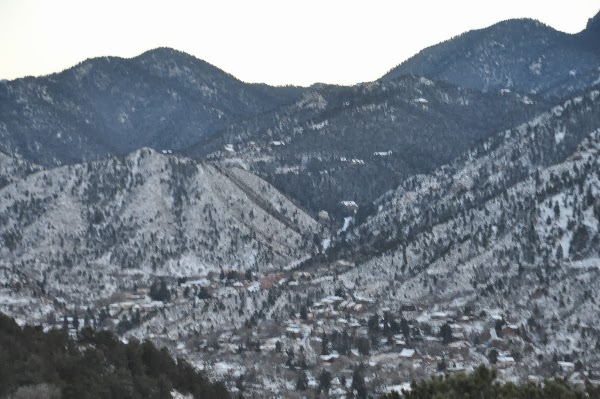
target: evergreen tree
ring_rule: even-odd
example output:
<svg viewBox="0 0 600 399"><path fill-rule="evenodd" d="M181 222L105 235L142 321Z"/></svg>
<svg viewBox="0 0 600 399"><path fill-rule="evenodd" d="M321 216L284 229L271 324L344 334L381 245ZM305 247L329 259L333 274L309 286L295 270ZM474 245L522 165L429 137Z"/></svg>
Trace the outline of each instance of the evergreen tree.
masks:
<svg viewBox="0 0 600 399"><path fill-rule="evenodd" d="M440 336L442 339L443 344L447 345L453 341L452 330L450 325L447 322L441 326L440 331Z"/></svg>
<svg viewBox="0 0 600 399"><path fill-rule="evenodd" d="M77 312L76 311L73 315L73 320L72 324L74 329L77 331L79 330L79 320Z"/></svg>
<svg viewBox="0 0 600 399"><path fill-rule="evenodd" d="M363 374L364 366L360 365L354 369L353 374L353 378L351 387L353 391L357 391L357 399L367 399L367 389L365 379Z"/></svg>
<svg viewBox="0 0 600 399"><path fill-rule="evenodd" d="M307 372L303 370L299 372L296 382L296 390L299 391L306 391L308 388L308 378L306 373Z"/></svg>
<svg viewBox="0 0 600 399"><path fill-rule="evenodd" d="M321 348L321 355L329 355L329 341L326 333L323 333L322 337Z"/></svg>
<svg viewBox="0 0 600 399"><path fill-rule="evenodd" d="M324 369L323 369L319 377L319 383L318 392L323 392L327 395L331 386L332 375L331 374L328 370Z"/></svg>
<svg viewBox="0 0 600 399"><path fill-rule="evenodd" d="M306 306L302 306L300 310L300 318L303 320L307 320L308 316L307 314L307 310Z"/></svg>
<svg viewBox="0 0 600 399"><path fill-rule="evenodd" d="M493 349L489 352L488 357L488 358L491 364L495 364L497 363L499 354L497 350L495 349Z"/></svg>
<svg viewBox="0 0 600 399"><path fill-rule="evenodd" d="M400 328L404 337L406 341L408 341L410 337L410 327L407 320L403 317L401 320L400 324Z"/></svg>

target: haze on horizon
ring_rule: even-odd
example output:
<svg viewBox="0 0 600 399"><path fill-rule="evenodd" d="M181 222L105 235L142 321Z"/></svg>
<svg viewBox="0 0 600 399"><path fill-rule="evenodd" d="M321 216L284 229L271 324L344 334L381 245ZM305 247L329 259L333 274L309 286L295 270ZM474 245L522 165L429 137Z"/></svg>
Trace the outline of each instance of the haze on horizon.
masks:
<svg viewBox="0 0 600 399"><path fill-rule="evenodd" d="M222 0L217 2L172 0L167 2L134 0L124 1L109 0L84 2L75 0L3 0L0 4L0 79L13 79L30 75L38 76L64 70L88 58L103 56L132 57L156 47L170 47L189 53L214 65L247 82L262 82L275 85L293 84L306 86L316 82L342 84L346 85L375 80L392 68L424 48L470 30L483 28L503 20L515 18L533 18L569 34L579 32L600 9L600 0L573 0L569 2L540 0L506 0L502 2L485 2L474 0L437 1L427 0L412 2L374 0L368 3L351 0L306 0L300 1L258 0L254 1Z"/></svg>

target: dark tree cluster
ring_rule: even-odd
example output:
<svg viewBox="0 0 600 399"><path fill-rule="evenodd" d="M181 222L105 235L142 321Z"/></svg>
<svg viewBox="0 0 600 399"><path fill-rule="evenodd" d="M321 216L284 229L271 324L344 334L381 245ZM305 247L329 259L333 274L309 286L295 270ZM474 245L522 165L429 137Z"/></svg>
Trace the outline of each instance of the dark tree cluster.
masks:
<svg viewBox="0 0 600 399"><path fill-rule="evenodd" d="M496 381L497 371L480 366L475 372L468 374L449 375L444 377L435 377L431 379L412 383L410 391L403 391L401 395L395 392L382 396L381 399L397 399L401 397L407 399L430 399L434 398L457 399L470 398L503 399L581 399L585 398L594 399L600 398L600 388L587 383L584 390L571 385L564 379L549 380L542 384L530 382L523 385L516 385L512 383L500 383Z"/></svg>
<svg viewBox="0 0 600 399"><path fill-rule="evenodd" d="M174 360L166 348L159 349L149 341L140 342L135 339L124 345L114 334L106 331L96 332L89 328L83 328L74 340L63 330L43 331L42 327L27 326L21 327L10 317L0 314L0 398L25 397L76 399L172 399L171 391L176 390L183 394L190 394L197 399L229 399L230 395L222 383L213 383L186 361L182 359Z"/></svg>

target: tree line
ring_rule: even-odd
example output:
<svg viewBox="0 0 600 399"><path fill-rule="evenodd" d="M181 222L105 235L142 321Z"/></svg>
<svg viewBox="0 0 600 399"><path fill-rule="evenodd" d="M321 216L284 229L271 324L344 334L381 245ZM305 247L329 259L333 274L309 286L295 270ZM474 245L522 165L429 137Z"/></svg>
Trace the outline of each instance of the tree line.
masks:
<svg viewBox="0 0 600 399"><path fill-rule="evenodd" d="M595 386L588 382L582 388L569 384L567 380L559 378L541 383L529 382L525 384L517 385L511 382L503 383L496 381L498 371L481 366L472 373L448 375L412 383L410 390L405 390L401 393L395 392L384 395L381 399L435 399L459 399L470 398L493 399L594 399L600 398L600 387Z"/></svg>

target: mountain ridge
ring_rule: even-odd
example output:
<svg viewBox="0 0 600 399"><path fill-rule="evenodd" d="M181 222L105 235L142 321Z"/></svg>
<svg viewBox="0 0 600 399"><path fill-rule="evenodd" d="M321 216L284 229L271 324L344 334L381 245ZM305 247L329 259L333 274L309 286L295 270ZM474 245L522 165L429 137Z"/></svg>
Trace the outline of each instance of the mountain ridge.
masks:
<svg viewBox="0 0 600 399"><path fill-rule="evenodd" d="M547 97L567 98L575 92L590 85L600 74L596 72L593 80L577 79L577 75L583 75L597 71L600 66L600 56L594 43L597 15L588 21L588 27L579 33L569 34L557 30L536 20L528 19L517 19L502 21L488 27L467 32L425 49L393 68L381 78L386 81L401 75L411 73L422 75L428 78L448 81L458 85L487 91L507 88L526 93L540 93Z"/></svg>
<svg viewBox="0 0 600 399"><path fill-rule="evenodd" d="M175 50L162 48L149 51L131 59L115 57L101 57L85 61L62 72L38 78L23 78L0 83L0 139L0 150L21 156L38 163L52 165L96 159L109 155L123 154L145 146L161 149L173 149L191 144L203 136L212 134L224 124L269 110L295 99L304 90L296 87L276 87L243 83L231 75L197 58Z"/></svg>
<svg viewBox="0 0 600 399"><path fill-rule="evenodd" d="M370 203L378 196L414 173L423 173L450 160L471 145L497 131L523 121L546 108L547 104L544 99L509 92L495 93L481 93L477 90L461 88L446 82L434 81L410 74L389 82L373 82L352 87L330 86L308 91L296 102L273 111L257 120L252 119L232 124L218 134L180 152L185 155L197 158L231 159L239 161L314 212L325 210L340 220L345 215L340 201L354 201L360 206Z"/></svg>

